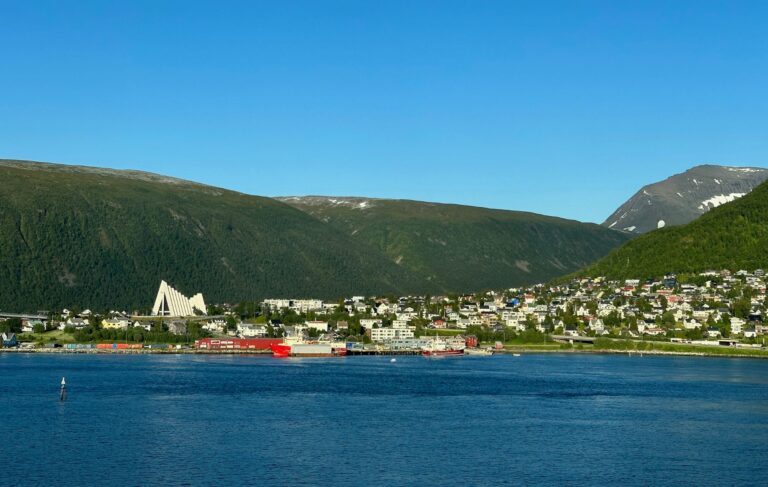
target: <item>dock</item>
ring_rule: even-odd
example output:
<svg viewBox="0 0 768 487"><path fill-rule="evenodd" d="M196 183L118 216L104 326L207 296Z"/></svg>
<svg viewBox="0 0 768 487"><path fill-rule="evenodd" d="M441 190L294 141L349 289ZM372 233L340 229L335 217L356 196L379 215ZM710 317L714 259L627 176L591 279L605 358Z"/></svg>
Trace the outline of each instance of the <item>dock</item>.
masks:
<svg viewBox="0 0 768 487"><path fill-rule="evenodd" d="M421 350L410 349L396 350L387 349L381 348L383 349L350 349L346 352L348 356L412 356L421 355Z"/></svg>

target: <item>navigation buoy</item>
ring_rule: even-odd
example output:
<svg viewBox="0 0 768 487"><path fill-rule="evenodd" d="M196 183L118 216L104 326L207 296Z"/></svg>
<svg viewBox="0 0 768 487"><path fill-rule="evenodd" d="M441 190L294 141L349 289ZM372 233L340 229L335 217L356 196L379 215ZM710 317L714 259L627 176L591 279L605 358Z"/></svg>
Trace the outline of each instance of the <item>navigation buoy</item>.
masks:
<svg viewBox="0 0 768 487"><path fill-rule="evenodd" d="M67 396L66 389L66 382L64 377L63 376L61 382L60 397L60 401L62 402L66 400L66 394Z"/></svg>

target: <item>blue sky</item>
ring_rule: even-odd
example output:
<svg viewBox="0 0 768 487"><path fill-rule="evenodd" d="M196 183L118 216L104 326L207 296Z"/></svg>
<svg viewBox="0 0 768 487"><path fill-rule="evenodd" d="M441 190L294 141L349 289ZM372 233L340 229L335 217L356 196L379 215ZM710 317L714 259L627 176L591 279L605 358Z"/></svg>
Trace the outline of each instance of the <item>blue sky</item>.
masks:
<svg viewBox="0 0 768 487"><path fill-rule="evenodd" d="M599 223L641 186L702 163L768 166L768 38L766 2L735 1L400 1L140 2L46 2L1 0L0 9L0 157L147 170L259 195L357 195L448 202L537 212Z"/></svg>

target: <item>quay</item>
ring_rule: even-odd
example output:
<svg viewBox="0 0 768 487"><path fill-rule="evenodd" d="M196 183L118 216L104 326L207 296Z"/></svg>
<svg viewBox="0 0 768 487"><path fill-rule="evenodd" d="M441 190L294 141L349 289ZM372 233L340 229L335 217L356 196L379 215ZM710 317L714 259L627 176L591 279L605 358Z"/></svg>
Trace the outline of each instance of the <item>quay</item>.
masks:
<svg viewBox="0 0 768 487"><path fill-rule="evenodd" d="M394 350L393 349L381 349L347 349L347 356L410 356L421 355L421 350L410 349Z"/></svg>

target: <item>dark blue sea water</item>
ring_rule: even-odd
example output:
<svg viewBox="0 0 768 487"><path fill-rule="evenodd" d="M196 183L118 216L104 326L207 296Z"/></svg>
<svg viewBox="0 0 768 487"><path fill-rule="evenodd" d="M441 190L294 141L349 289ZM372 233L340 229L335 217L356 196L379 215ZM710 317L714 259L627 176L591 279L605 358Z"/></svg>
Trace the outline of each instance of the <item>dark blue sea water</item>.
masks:
<svg viewBox="0 0 768 487"><path fill-rule="evenodd" d="M5 485L464 485L764 485L768 476L768 360L580 355L536 355L433 359L400 356L394 364L386 357L284 360L261 356L113 356L0 354L0 484ZM58 401L60 377L67 376L69 395L65 404Z"/></svg>

